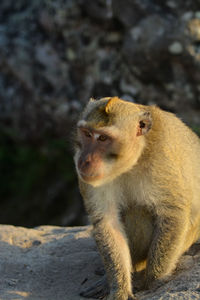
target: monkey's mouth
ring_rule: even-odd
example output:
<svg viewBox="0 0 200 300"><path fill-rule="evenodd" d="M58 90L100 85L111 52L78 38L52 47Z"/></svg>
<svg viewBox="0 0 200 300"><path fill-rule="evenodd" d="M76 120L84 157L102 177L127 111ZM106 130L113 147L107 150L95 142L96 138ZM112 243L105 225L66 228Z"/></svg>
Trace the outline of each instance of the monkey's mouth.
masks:
<svg viewBox="0 0 200 300"><path fill-rule="evenodd" d="M100 179L102 178L102 174L96 173L85 173L80 171L80 175L83 180L87 182L95 181Z"/></svg>

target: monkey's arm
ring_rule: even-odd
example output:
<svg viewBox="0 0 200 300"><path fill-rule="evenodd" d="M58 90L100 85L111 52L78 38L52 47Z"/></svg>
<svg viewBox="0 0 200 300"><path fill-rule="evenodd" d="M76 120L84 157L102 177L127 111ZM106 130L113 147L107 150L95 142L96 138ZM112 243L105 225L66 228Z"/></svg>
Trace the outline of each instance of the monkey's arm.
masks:
<svg viewBox="0 0 200 300"><path fill-rule="evenodd" d="M178 259L182 253L183 245L185 238L188 226L189 219L187 211L181 208L174 207L169 210L167 208L163 208L164 213L166 214L157 216L157 221L155 225L154 239L153 240L149 251L147 260L146 277L146 287L150 287L155 279L163 279L167 277L173 270L175 266Z"/></svg>
<svg viewBox="0 0 200 300"><path fill-rule="evenodd" d="M132 294L131 279L131 271L132 265L128 242L119 217L118 214L117 206L113 198L112 191L108 188L104 187L94 191L90 186L84 184L83 182L79 181L80 190L84 198L85 206L89 214L93 227L93 234L99 251L102 257L108 280L110 289L110 294L108 297L109 300L122 300L135 299ZM94 286L90 289L96 294ZM108 197L108 193L112 193Z"/></svg>
<svg viewBox="0 0 200 300"><path fill-rule="evenodd" d="M106 215L103 218L94 222L94 228L93 232L96 242L104 263L106 270L109 282L110 288L110 293L109 300L120 300L135 299L132 294L131 281L131 264L132 266L129 250L128 243L125 234L117 217L116 216L112 218L109 215L109 219Z"/></svg>

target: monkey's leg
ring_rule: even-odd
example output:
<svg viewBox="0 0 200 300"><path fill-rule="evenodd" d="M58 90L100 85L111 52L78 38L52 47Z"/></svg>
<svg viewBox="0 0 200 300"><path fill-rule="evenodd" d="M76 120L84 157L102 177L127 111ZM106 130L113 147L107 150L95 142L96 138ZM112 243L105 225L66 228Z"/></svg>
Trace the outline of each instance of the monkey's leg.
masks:
<svg viewBox="0 0 200 300"><path fill-rule="evenodd" d="M104 264L108 278L110 289L110 294L108 298L110 300L122 300L135 299L132 293L131 280L131 273L132 265L128 243L124 232L122 226L116 216L112 218L106 216L99 221L95 223L93 232L98 248L103 259Z"/></svg>
<svg viewBox="0 0 200 300"><path fill-rule="evenodd" d="M172 272L176 265L178 259L182 253L183 246L188 226L188 218L186 214L179 211L172 215L172 217L160 217L157 223L157 226L154 233L154 238L151 245L148 255L147 261L146 276L146 282L145 286L148 288L153 285L154 280L162 280L166 278Z"/></svg>
<svg viewBox="0 0 200 300"><path fill-rule="evenodd" d="M104 276L93 285L91 287L87 288L80 293L81 296L88 298L102 299L103 298L109 294L109 288L107 278L105 274Z"/></svg>

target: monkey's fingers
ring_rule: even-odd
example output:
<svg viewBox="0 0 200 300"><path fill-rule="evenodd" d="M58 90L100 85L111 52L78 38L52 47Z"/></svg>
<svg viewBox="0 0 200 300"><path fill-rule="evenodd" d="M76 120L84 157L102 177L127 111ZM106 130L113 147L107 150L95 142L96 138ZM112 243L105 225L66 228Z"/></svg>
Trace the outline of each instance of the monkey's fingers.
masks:
<svg viewBox="0 0 200 300"><path fill-rule="evenodd" d="M99 267L95 269L95 274L101 276L105 275L105 269L103 267Z"/></svg>
<svg viewBox="0 0 200 300"><path fill-rule="evenodd" d="M132 295L128 297L128 300L139 300L136 296Z"/></svg>
<svg viewBox="0 0 200 300"><path fill-rule="evenodd" d="M103 278L99 280L92 286L84 290L80 293L80 296L82 296L86 298L89 298L102 299L109 294L109 287L108 285L106 276L103 277Z"/></svg>

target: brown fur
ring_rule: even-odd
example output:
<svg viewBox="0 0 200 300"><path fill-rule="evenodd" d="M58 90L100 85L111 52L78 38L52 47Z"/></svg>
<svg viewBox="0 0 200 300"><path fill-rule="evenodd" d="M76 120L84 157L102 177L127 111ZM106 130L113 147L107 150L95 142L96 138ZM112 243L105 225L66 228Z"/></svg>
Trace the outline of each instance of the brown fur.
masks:
<svg viewBox="0 0 200 300"><path fill-rule="evenodd" d="M114 97L89 102L78 124L83 124L90 127L91 131L97 129L113 137L110 148L102 148L100 159L103 166L104 176L99 180L91 182L81 178L78 161L83 149L87 153L89 145L80 142L81 146L76 149L75 162L79 179L80 188L87 209L94 227L94 235L107 272L110 288L109 300L121 300L134 299L131 288L131 272L145 267L145 285L149 286L154 280L167 277L174 269L181 254L189 248L200 236L200 142L197 136L182 122L174 115L153 106L146 106L130 103ZM111 148L116 154L116 158L108 160L106 155ZM81 139L78 134L76 139ZM95 160L91 164L95 166Z"/></svg>

